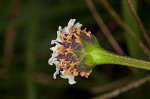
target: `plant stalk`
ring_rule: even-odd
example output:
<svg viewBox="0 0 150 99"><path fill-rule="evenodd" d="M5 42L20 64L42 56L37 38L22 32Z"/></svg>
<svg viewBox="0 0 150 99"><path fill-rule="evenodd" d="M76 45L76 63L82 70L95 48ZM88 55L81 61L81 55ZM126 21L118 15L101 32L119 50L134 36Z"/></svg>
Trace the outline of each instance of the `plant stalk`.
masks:
<svg viewBox="0 0 150 99"><path fill-rule="evenodd" d="M149 70L150 70L150 62L145 61L132 58L123 56L120 56L109 52L105 50L100 48L101 49L95 49L90 53L93 58L95 65L102 64L115 64L127 66L138 68Z"/></svg>

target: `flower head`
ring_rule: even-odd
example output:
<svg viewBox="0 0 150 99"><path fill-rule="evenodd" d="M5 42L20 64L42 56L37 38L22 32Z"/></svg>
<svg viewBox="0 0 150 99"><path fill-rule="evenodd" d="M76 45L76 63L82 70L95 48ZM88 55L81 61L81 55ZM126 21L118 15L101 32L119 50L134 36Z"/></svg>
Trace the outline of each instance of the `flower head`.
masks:
<svg viewBox="0 0 150 99"><path fill-rule="evenodd" d="M56 71L53 75L53 78L56 79L56 75L60 73L60 76L65 79L68 78L69 82L69 84L73 84L77 82L74 79L74 77L79 75L88 78L92 70L92 65L93 65L91 61L92 59L88 54L89 50L90 52L92 48L89 46L94 46L90 43L96 40L95 39L93 35L91 35L91 32L86 32L86 29L81 30L82 23L81 25L79 22L75 24L75 19L71 19L68 23L68 26L67 26L63 28L60 25L57 32L57 36L56 40L52 40L50 50L52 51L51 56L51 57L48 61L49 64L51 65L55 64L56 66Z"/></svg>

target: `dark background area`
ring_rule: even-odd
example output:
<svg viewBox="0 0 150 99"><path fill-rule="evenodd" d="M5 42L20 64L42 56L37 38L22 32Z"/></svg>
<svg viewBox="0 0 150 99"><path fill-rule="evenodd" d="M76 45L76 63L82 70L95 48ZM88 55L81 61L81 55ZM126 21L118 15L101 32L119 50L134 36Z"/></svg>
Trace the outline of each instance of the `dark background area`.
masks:
<svg viewBox="0 0 150 99"><path fill-rule="evenodd" d="M76 22L80 22L83 26L82 29L86 28L94 34L103 48L114 53L118 53L114 49L111 44L108 40L106 36L98 25L96 20L89 9L85 0L0 0L0 65L0 99L86 99L93 98L97 96L102 95L106 93L115 89L120 88L134 81L137 81L149 75L149 71L140 69L133 70L128 67L116 65L99 65L94 68L91 74L88 79L79 76L75 78L77 82L75 85L69 85L67 80L63 79L58 76L56 80L52 78L55 71L55 66L51 66L48 64L48 60L51 56L49 48L50 46L51 40L55 39L57 35L58 26L65 27L70 19L76 19ZM136 58L145 60L150 61L150 59L146 53L139 47L137 42L133 43L134 41L131 37L118 23L108 12L101 2L98 2L101 0L92 0L98 12L102 18L107 27L110 31L114 38L118 43L121 47L126 55ZM146 42L137 24L127 6L123 8L123 1L127 2L127 0L107 0L115 11L116 11L123 21L141 40L146 46ZM146 83L136 88L134 88L114 97L112 96L113 99L150 99L150 83L146 81ZM149 0L130 0L134 1L140 18L150 38L150 4Z"/></svg>

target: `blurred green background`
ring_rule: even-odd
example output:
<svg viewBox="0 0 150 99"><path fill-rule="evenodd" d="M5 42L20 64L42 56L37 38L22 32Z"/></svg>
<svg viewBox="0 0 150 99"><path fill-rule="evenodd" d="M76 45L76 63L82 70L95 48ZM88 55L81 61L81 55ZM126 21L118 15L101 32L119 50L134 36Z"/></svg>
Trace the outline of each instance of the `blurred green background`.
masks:
<svg viewBox="0 0 150 99"><path fill-rule="evenodd" d="M135 81L145 77L145 76L149 75L149 72L145 70L137 69L133 71L127 67L116 65L102 65L96 66L91 74L88 79L81 77L77 77L75 78L77 82L75 85L69 85L68 80L62 79L58 76L56 80L52 78L55 71L55 66L51 66L48 64L48 60L51 56L49 48L50 46L51 40L55 39L57 34L58 26L66 26L69 20L73 18L76 19L76 22L80 22L83 26L82 29L86 28L92 32L96 37L103 48L112 52L117 53L114 49L111 44L101 30L88 7L86 2L91 1L91 0L24 0L0 0L0 46L1 44L0 53L0 99L86 99L93 98L96 96L102 95L107 92L112 90L126 85L135 80ZM102 19L105 23L107 27L115 39L121 47L126 55L136 58L145 60L150 61L150 58L143 51L138 45L131 37L117 22L106 10L103 3L99 2L105 0L92 0L96 8ZM139 37L142 42L146 43L138 26L136 22L131 13L127 4L127 0L108 0L113 9L117 12L125 24ZM115 97L111 97L114 99L150 99L150 83L146 81L146 83L138 87L121 94ZM131 0L136 7L139 16L142 21L145 28L150 37L150 0Z"/></svg>

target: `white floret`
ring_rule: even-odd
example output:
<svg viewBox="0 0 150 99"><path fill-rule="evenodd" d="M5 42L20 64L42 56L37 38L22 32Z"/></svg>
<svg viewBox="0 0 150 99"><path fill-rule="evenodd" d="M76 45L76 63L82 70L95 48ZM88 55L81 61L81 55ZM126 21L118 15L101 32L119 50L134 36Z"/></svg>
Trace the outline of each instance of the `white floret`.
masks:
<svg viewBox="0 0 150 99"><path fill-rule="evenodd" d="M68 21L68 26L65 27L61 30L67 34L71 33L68 31L73 27L77 28L81 28L82 24L79 23L79 22L74 25L75 21L75 19L70 19L69 23Z"/></svg>
<svg viewBox="0 0 150 99"><path fill-rule="evenodd" d="M68 26L65 27L61 30L67 34L71 33L69 32L70 28L74 26L75 20L76 19L70 19L69 23L68 21Z"/></svg>
<svg viewBox="0 0 150 99"><path fill-rule="evenodd" d="M57 59L55 57L59 54L55 53L52 53L52 57L48 60L49 65L53 65L54 63Z"/></svg>
<svg viewBox="0 0 150 99"><path fill-rule="evenodd" d="M58 56L58 49L59 49L61 45L59 43L55 42L53 43L57 44L55 46L50 48L53 52L50 59L48 61L49 64L52 65L54 64L57 59L56 57Z"/></svg>
<svg viewBox="0 0 150 99"><path fill-rule="evenodd" d="M58 50L61 46L62 45L57 42L53 42L56 44L55 46L50 48L53 52L58 53Z"/></svg>
<svg viewBox="0 0 150 99"><path fill-rule="evenodd" d="M59 55L58 51L61 46L61 44L57 42L62 42L61 37L60 39L60 34L63 33L69 34L70 33L70 29L73 27L77 28L81 28L82 24L79 23L79 22L74 25L75 21L75 19L70 19L70 21L69 21L67 26L62 29L62 27L60 26L58 27L57 36L56 40L53 40L52 39L51 44L57 44L55 46L50 48L53 52L51 57L48 61L49 64L51 65L55 64L56 66L56 70L54 74L53 73L53 78L56 79L56 74L57 76L60 72L60 77L65 79L69 78L68 79L69 84L75 84L76 82L74 79L74 77L75 76L66 74L66 71L65 70L61 71L60 70L59 64L62 64L63 60L62 61L58 61L56 57Z"/></svg>
<svg viewBox="0 0 150 99"><path fill-rule="evenodd" d="M79 23L77 23L73 26L76 28L81 28L83 25L78 22Z"/></svg>
<svg viewBox="0 0 150 99"><path fill-rule="evenodd" d="M56 66L56 70L54 74L53 73L53 78L56 79L56 75L58 75L60 70L59 66Z"/></svg>
<svg viewBox="0 0 150 99"><path fill-rule="evenodd" d="M57 36L56 40L52 40L51 43L52 44L56 43L57 42L62 42L61 37L60 39L60 35L62 31L62 27L60 25L58 28L57 35Z"/></svg>
<svg viewBox="0 0 150 99"><path fill-rule="evenodd" d="M65 73L67 72L64 70L59 72L61 73L60 77L65 79L69 78L68 79L69 84L75 84L77 82L74 80L74 76L73 75L69 75Z"/></svg>

